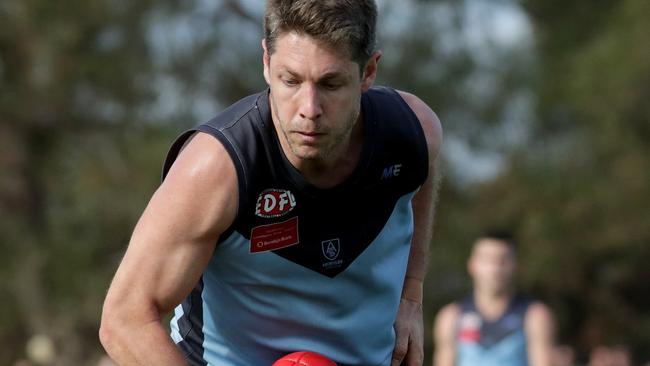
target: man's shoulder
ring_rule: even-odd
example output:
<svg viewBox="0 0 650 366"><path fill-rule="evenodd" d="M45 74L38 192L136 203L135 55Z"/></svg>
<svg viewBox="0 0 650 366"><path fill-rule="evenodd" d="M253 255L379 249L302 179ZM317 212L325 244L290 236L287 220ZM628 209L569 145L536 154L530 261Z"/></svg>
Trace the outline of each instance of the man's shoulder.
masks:
<svg viewBox="0 0 650 366"><path fill-rule="evenodd" d="M434 328L435 333L444 338L453 339L453 335L457 325L458 320L461 314L461 308L457 302L453 302L444 306L440 309L436 315L435 319Z"/></svg>
<svg viewBox="0 0 650 366"><path fill-rule="evenodd" d="M198 155L194 158L200 157L203 161L213 159L220 160L227 159L237 162L238 156L237 150L239 146L255 140L259 123L265 114L261 109L268 105L267 92L260 92L245 97L232 104L217 115L206 122L200 124L182 133L172 144L167 154L163 168L163 181L167 175L170 169L182 152L186 150L189 146L193 146ZM210 169L217 165L208 164L207 168ZM252 123L237 123L245 120Z"/></svg>
<svg viewBox="0 0 650 366"><path fill-rule="evenodd" d="M436 152L437 152L442 142L443 133L441 123L437 115L430 106L417 96L411 93L405 91L397 90L397 92L411 109L417 117L421 124L428 142L430 148L434 147Z"/></svg>
<svg viewBox="0 0 650 366"><path fill-rule="evenodd" d="M380 115L394 115L391 110L404 111L414 118L420 126L425 139L431 163L437 156L442 143L442 139L443 135L440 120L436 114L427 104L414 94L384 86L374 85L365 93L372 102Z"/></svg>
<svg viewBox="0 0 650 366"><path fill-rule="evenodd" d="M246 116L250 116L253 118L258 118L264 115L258 111L261 109L265 109L268 102L265 96L267 95L267 91L263 91L261 92L249 95L233 103L218 114L203 124L203 126L208 126L218 130L222 130L231 127Z"/></svg>
<svg viewBox="0 0 650 366"><path fill-rule="evenodd" d="M443 319L443 318L448 320L453 319L455 320L460 314L462 309L461 310L461 305L457 302L452 302L443 306L438 312L437 318L439 319Z"/></svg>
<svg viewBox="0 0 650 366"><path fill-rule="evenodd" d="M533 342L541 341L545 341L552 345L553 334L555 331L556 324L553 312L549 306L539 301L535 301L530 304L525 315L524 328L528 339Z"/></svg>
<svg viewBox="0 0 650 366"><path fill-rule="evenodd" d="M533 317L534 318L547 318L552 317L552 311L550 307L542 301L530 299L526 312L526 317L529 318Z"/></svg>

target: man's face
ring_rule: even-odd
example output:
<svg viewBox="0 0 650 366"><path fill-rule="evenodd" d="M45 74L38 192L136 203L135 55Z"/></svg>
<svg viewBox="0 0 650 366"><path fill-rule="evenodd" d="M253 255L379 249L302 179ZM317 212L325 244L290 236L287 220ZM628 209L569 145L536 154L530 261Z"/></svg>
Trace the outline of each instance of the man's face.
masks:
<svg viewBox="0 0 650 366"><path fill-rule="evenodd" d="M486 291L492 294L499 294L510 290L510 286L515 269L515 261L514 254L508 244L500 240L492 239L479 239L475 244L473 251L468 263L468 270L473 279L475 288L481 291Z"/></svg>
<svg viewBox="0 0 650 366"><path fill-rule="evenodd" d="M341 50L333 49L308 36L289 32L280 35L276 40L274 53L269 56L265 45L264 60L264 76L270 87L273 118L281 143L290 160L313 160L328 161L336 158L336 154L344 151L359 115L361 93L369 88L374 77L374 69L370 68L370 75L360 75L359 65Z"/></svg>

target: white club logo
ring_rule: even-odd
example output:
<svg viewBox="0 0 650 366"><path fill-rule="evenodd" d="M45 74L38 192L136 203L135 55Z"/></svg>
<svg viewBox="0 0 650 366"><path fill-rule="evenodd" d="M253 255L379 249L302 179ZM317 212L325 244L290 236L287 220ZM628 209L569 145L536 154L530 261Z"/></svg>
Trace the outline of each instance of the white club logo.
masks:
<svg viewBox="0 0 650 366"><path fill-rule="evenodd" d="M323 255L329 260L332 261L338 257L340 253L340 242L338 238L333 239L322 241L321 246Z"/></svg>

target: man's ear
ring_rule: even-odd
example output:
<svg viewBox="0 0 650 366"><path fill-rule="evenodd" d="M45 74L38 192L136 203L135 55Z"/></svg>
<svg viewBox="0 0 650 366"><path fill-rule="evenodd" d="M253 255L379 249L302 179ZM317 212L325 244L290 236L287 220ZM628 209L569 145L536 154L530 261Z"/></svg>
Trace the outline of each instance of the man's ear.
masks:
<svg viewBox="0 0 650 366"><path fill-rule="evenodd" d="M466 262L466 270L470 277L473 277L475 264L472 257L470 257Z"/></svg>
<svg viewBox="0 0 650 366"><path fill-rule="evenodd" d="M263 57L263 74L265 79L268 85L269 84L270 86L270 57L266 43L266 39L262 39Z"/></svg>
<svg viewBox="0 0 650 366"><path fill-rule="evenodd" d="M375 51L371 56L365 65L363 69L363 73L361 83L362 92L366 91L372 86L377 75L378 65L380 59L382 55L381 51Z"/></svg>

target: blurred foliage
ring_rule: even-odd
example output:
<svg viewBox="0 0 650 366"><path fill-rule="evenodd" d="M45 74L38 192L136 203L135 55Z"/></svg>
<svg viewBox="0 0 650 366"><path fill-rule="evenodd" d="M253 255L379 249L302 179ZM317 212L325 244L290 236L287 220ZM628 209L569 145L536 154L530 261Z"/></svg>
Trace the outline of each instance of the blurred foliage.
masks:
<svg viewBox="0 0 650 366"><path fill-rule="evenodd" d="M3 295L0 336L4 343L0 364L6 365L23 355L25 341L33 334L48 334L61 349L57 365L81 364L97 355L99 347L96 334L102 299L130 231L157 182L162 152L176 132L142 116L139 110L154 98L152 57L145 30L153 2L98 1L94 2L3 1L0 6L0 165L3 172L0 182L0 244L3 254L0 260L0 291ZM155 7L164 8L165 2L157 2Z"/></svg>
<svg viewBox="0 0 650 366"><path fill-rule="evenodd" d="M561 341L577 346L583 352L600 343L627 343L644 358L644 345L650 344L650 296L647 291L650 275L645 259L650 256L650 170L650 91L649 4L646 0L588 1L527 0L492 3L523 7L533 25L533 39L504 45L488 37L473 42L462 36L475 20L465 14L472 1L412 1L399 2L380 1L380 45L384 52L379 82L414 92L432 106L443 122L447 144L442 161L444 175L425 299L427 327L439 306L466 293L471 288L463 266L473 239L487 226L510 226L520 236L521 288L547 301L558 314ZM109 0L60 2L5 0L0 3L0 176L0 337L3 344L0 365L25 357L24 343L34 334L48 334L59 351L55 365L92 365L101 354L97 333L103 297L138 217L158 183L162 160L169 144L182 129L202 121L240 97L262 88L260 45L262 9L246 1L138 1ZM466 179L450 145L455 140L474 153L469 157L497 156L498 174L478 181ZM427 363L431 352L431 336L427 328Z"/></svg>

